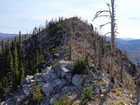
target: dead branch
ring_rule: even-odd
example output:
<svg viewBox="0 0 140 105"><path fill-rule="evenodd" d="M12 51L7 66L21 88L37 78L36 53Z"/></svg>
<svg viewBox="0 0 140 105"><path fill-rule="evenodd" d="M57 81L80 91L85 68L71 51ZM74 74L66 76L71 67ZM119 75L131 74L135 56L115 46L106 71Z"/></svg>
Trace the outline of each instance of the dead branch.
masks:
<svg viewBox="0 0 140 105"><path fill-rule="evenodd" d="M102 10L104 11L100 11L96 12L96 13L92 21L93 21L98 17L102 17L103 16L108 17L109 16L110 18L110 11L106 10ZM109 13L109 15L99 15L103 13Z"/></svg>
<svg viewBox="0 0 140 105"><path fill-rule="evenodd" d="M110 7L112 6L108 3L106 3L108 7L109 11L110 11L111 11L111 9ZM111 12L110 12L110 16L111 14Z"/></svg>
<svg viewBox="0 0 140 105"><path fill-rule="evenodd" d="M104 26L110 24L112 22L108 22L99 26L100 28L100 29Z"/></svg>
<svg viewBox="0 0 140 105"><path fill-rule="evenodd" d="M109 35L107 34L111 34L111 32L107 32L109 33L104 34L104 36Z"/></svg>

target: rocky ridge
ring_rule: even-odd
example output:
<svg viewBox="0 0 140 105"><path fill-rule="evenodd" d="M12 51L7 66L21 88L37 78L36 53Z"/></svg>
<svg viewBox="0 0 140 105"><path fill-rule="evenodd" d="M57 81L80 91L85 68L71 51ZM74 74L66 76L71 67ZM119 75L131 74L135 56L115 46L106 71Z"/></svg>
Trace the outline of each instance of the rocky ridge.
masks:
<svg viewBox="0 0 140 105"><path fill-rule="evenodd" d="M4 102L2 102L2 105L8 104L9 105L14 104L20 105L29 103L32 105L36 104L47 105L55 103L55 101L66 95L70 98L70 105L76 103L81 104L83 99L83 95L87 87L91 87L93 91L93 95L92 100L86 103L90 105L98 105L104 96L104 94L108 90L110 79L109 80L110 60L110 42L106 41L103 37L98 34L97 30L94 29L92 25L82 21L76 17L72 18L58 21L59 22L53 22L45 29L35 34L23 43L22 48L24 51L24 55L26 62L32 60L34 64L35 58L35 54L37 49L41 49L39 53L42 53L44 56L48 50L49 52L42 63L43 70L39 69L39 74L30 75L34 73L28 73L28 69L25 70L27 75L23 84L19 86L17 92L13 92L13 96L8 96ZM133 99L135 99L134 90L134 83L132 79L136 72L136 68L132 63L122 51L116 48L114 58L115 58L115 62L114 66L115 70L115 81L117 81L114 87L114 89L108 96L105 102L105 105L113 105L117 103L134 104ZM86 75L78 74L72 74L73 66L73 61L80 58L84 58L87 57L91 66ZM34 94L36 93L36 84L38 85L44 98L39 102L33 103ZM71 52L71 61L67 61L69 60L70 50ZM122 80L122 83L118 82ZM71 45L71 50L69 49ZM33 66L33 71L35 68Z"/></svg>
<svg viewBox="0 0 140 105"><path fill-rule="evenodd" d="M87 102L86 101L87 105L98 105L109 85L109 80L106 75L95 70L93 63L90 67L90 70L88 70L88 74L87 75L77 74L73 75L72 72L73 67L73 63L69 61L61 60L60 59L59 63L54 66L47 66L44 70L43 68L42 72L34 75L27 75L25 79L23 84L18 90L11 98L6 98L8 99L1 103L1 105L25 105L26 102L29 101L31 105L33 104L32 101L33 95L35 91L35 84L38 84L40 88L43 95L43 99L38 103L35 104L40 105L49 105L53 104L65 94L69 97L71 101L70 101L68 105L74 105L74 102L76 105L81 104L82 100L82 94L84 94L87 87L92 87L93 92L94 96L91 101ZM133 99L135 99L135 97L131 94L127 93L127 91L123 91L126 89L121 88L118 86L114 86L114 89L109 95L106 102L105 101L105 105L113 105L118 102L121 102L125 104L126 105L133 105L134 103ZM127 96L127 98L125 97L124 99L124 96Z"/></svg>

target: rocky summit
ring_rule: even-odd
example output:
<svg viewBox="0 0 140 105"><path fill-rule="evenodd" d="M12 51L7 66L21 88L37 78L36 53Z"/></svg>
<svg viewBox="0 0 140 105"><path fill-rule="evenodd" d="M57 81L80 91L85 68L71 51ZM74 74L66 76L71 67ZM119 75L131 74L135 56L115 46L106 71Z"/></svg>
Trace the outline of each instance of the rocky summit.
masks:
<svg viewBox="0 0 140 105"><path fill-rule="evenodd" d="M101 36L96 29L90 24L84 21L77 17L71 17L73 18L66 19L60 18L59 20L51 21L43 28L39 28L35 27L31 36L21 35L21 32L18 38L12 39L4 43L2 47L2 51L0 54L0 97L1 105L104 105L135 105L136 101L135 88L136 86L133 79L137 72L137 68L128 58L126 53L117 48L114 49L114 56L113 54L114 66L113 77L110 76L111 72L111 45L109 41L107 41L105 37ZM111 78L115 78L112 83Z"/></svg>

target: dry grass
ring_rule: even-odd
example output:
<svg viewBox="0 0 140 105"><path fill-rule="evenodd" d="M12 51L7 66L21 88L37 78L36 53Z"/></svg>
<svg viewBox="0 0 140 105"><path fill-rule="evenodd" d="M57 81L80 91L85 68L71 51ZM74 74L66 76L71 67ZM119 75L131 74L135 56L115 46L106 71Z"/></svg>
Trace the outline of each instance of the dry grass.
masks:
<svg viewBox="0 0 140 105"><path fill-rule="evenodd" d="M126 105L123 100L121 100L114 105Z"/></svg>
<svg viewBox="0 0 140 105"><path fill-rule="evenodd" d="M117 96L121 96L122 94L121 88L115 88L110 91L113 93Z"/></svg>

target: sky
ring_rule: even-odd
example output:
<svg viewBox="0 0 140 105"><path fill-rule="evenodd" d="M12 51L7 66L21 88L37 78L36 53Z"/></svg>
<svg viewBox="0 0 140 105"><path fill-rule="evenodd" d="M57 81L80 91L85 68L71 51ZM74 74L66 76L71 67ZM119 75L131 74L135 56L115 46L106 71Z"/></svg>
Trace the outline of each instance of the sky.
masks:
<svg viewBox="0 0 140 105"><path fill-rule="evenodd" d="M84 20L88 20L88 23L92 23L94 27L98 27L99 32L103 35L111 30L110 29L108 25L99 30L99 25L103 24L109 21L109 18L102 17L92 21L94 16L96 12L100 10L104 10L108 9L106 5L106 2L110 3L111 0L0 0L0 32L7 33L17 33L20 31L23 33L30 33L36 25L37 27L41 26L44 26L47 19L49 21L56 18L63 17L69 18L70 17L76 16L80 17ZM140 40L140 0L115 0L116 8L116 17L117 21L116 22L118 26L118 32L117 37L120 38L132 38L136 39L139 38Z"/></svg>

